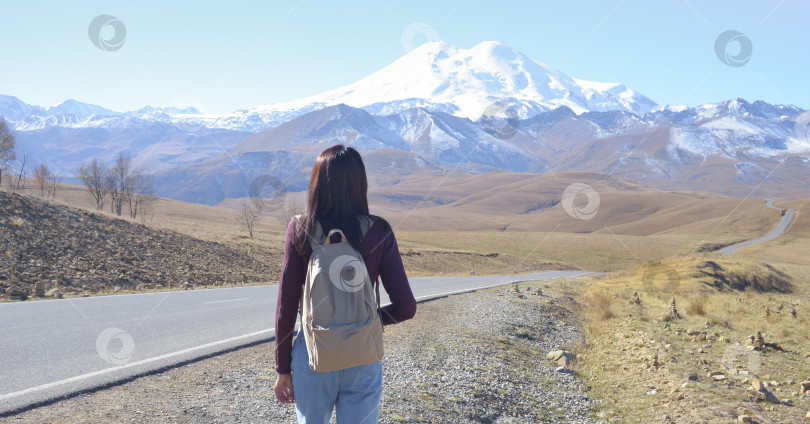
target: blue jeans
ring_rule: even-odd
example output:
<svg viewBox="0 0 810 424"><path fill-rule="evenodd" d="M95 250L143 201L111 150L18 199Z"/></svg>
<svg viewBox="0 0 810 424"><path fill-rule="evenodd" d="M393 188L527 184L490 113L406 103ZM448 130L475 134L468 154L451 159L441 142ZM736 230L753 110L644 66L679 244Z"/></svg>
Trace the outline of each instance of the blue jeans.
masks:
<svg viewBox="0 0 810 424"><path fill-rule="evenodd" d="M379 418L382 383L382 361L373 364L357 366L343 370L330 372L315 372L309 366L308 352L303 331L299 331L293 344L292 357L292 377L296 411L299 424L328 424L334 408L338 424L358 424L377 423Z"/></svg>

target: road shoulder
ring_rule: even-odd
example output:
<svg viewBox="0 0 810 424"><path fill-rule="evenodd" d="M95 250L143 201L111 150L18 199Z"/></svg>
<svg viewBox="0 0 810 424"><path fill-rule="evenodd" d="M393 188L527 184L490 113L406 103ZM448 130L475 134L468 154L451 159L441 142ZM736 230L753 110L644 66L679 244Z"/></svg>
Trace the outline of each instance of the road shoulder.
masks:
<svg viewBox="0 0 810 424"><path fill-rule="evenodd" d="M572 349L583 340L568 298L555 296L538 289L541 283L520 284L516 292L512 285L420 303L416 319L388 328L385 334L386 350L381 422L597 422L588 416L594 403L574 371L567 369L557 370L557 364L544 359L550 350ZM273 343L265 343L203 360L103 390L71 398L17 415L15 422L119 422L135 419L140 422L295 422L293 407L278 404L273 398Z"/></svg>

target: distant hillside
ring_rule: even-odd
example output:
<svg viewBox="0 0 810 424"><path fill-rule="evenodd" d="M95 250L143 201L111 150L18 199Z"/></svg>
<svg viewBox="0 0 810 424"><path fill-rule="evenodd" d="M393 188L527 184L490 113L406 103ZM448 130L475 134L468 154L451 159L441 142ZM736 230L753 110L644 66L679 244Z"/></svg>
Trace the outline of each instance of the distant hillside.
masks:
<svg viewBox="0 0 810 424"><path fill-rule="evenodd" d="M33 295L34 283L40 282L46 292L55 288L66 294L91 293L118 289L153 288L189 288L206 285L267 282L279 275L280 256L271 252L252 253L240 248L200 240L171 231L157 231L132 222L46 202L39 199L0 190L0 299L11 289Z"/></svg>
<svg viewBox="0 0 810 424"><path fill-rule="evenodd" d="M369 195L372 212L385 215L396 229L410 231L462 230L466 231L485 230L620 234L639 236L673 234L726 234L742 238L759 236L780 219L780 211L766 208L764 199L741 199L711 193L667 191L656 190L627 180L598 173L576 172L563 172L552 175L541 175L497 171L473 176L461 172L448 174L440 178L427 172L403 177L396 185L371 187ZM568 208L590 213L584 213L578 218L568 212L563 201L567 189L576 183L596 194L592 206L585 192L574 193Z"/></svg>

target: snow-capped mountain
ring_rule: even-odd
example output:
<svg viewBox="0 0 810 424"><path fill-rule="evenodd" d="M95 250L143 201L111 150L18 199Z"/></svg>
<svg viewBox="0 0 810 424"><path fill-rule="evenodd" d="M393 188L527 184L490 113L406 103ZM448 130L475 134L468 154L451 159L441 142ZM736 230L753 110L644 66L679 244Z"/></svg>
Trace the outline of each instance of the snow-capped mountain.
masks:
<svg viewBox="0 0 810 424"><path fill-rule="evenodd" d="M434 111L440 111L471 119L478 119L493 102L502 101L519 104L519 115L524 118L565 105L576 112L622 110L641 115L650 112L657 103L621 84L601 83L574 79L499 42L483 42L469 49L462 49L441 41L424 44L386 67L355 83L300 100L258 107L249 111L259 114L296 110L307 111L341 103L366 110L376 115L397 113L409 109L419 107Z"/></svg>
<svg viewBox="0 0 810 424"><path fill-rule="evenodd" d="M679 123L668 120L664 108L641 117L625 111L588 112L578 115L565 106L511 123L515 126L506 138L488 129L482 120L473 121L446 113L415 108L388 115L375 116L362 109L340 104L306 114L272 129L248 136L228 151L214 158L166 170L159 175L169 183L158 186L166 196L188 201L215 204L225 198L246 196L252 178L269 173L297 189L304 189L307 180L306 169L322 149L337 143L349 144L374 156L376 164L394 161L387 152L404 152L396 156L403 175L420 168L476 173L499 169L521 172L593 171L604 172L664 189L717 191L722 193L746 195L766 177L788 181L803 181L810 177L810 144L795 133L795 117L770 118L772 110L794 110L780 106L751 108L743 99L736 99L737 107L728 108L725 102L682 111L694 115L706 110L718 110L714 117L689 123ZM774 196L797 190L795 183L772 189L769 184L762 185ZM791 161L772 174L767 170L780 161Z"/></svg>
<svg viewBox="0 0 810 424"><path fill-rule="evenodd" d="M384 68L352 84L300 100L256 107L227 114L203 114L195 109L145 107L135 111L119 112L73 100L49 107L30 105L15 97L0 95L0 116L8 120L18 139L18 149L69 174L92 156L108 160L122 150L134 155L138 164L159 173L157 185L165 196L213 205L227 197L244 196L253 175L269 173L298 189L306 187L306 164L328 143L348 143L370 154L378 170L395 163L401 173L429 169L478 173L496 169L543 173L569 170L605 172L660 188L708 190L731 194L743 193L766 176L805 185L810 172L810 115L799 107L738 99L692 107L658 104L621 84L593 82L572 78L499 42L485 42L466 50L440 41L423 45ZM773 173L767 171L772 163L786 163Z"/></svg>
<svg viewBox="0 0 810 424"><path fill-rule="evenodd" d="M200 114L195 110L146 107L134 112L115 112L99 106L69 100L59 105L45 108L35 106L24 109L14 105L19 99L0 96L0 115L13 122L18 130L40 129L48 126L61 125L95 127L127 125L130 118L179 122L188 121L207 127L255 132L273 127L301 115L333 105L342 104L364 109L374 115L388 115L414 108L422 108L475 120L481 117L490 105L500 101L516 105L516 113L523 119L564 105L577 113L592 111L625 111L641 116L651 111L657 103L621 84L593 82L572 78L499 42L483 42L469 49L462 49L444 42L438 41L425 44L371 75L352 84L299 100L261 106L226 114Z"/></svg>

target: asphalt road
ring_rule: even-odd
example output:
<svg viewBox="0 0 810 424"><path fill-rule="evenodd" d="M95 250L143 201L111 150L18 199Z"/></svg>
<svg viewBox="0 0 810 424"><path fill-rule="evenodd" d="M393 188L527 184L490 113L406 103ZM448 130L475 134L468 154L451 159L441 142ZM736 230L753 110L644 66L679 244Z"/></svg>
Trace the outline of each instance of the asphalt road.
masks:
<svg viewBox="0 0 810 424"><path fill-rule="evenodd" d="M0 304L0 417L16 410L165 368L274 337L274 318L277 286L248 287L81 298ZM552 271L534 274L497 276L427 277L409 279L415 295L420 300L521 281L554 279L588 274L581 271ZM389 302L383 290L383 304Z"/></svg>
<svg viewBox="0 0 810 424"><path fill-rule="evenodd" d="M775 228L768 234L762 237L746 241L722 248L718 252L721 254L730 254L735 252L740 249L771 240L783 234L792 221L795 215L796 210L785 210L777 208L773 206L773 200L768 199L766 205L767 207L784 211L782 218Z"/></svg>

